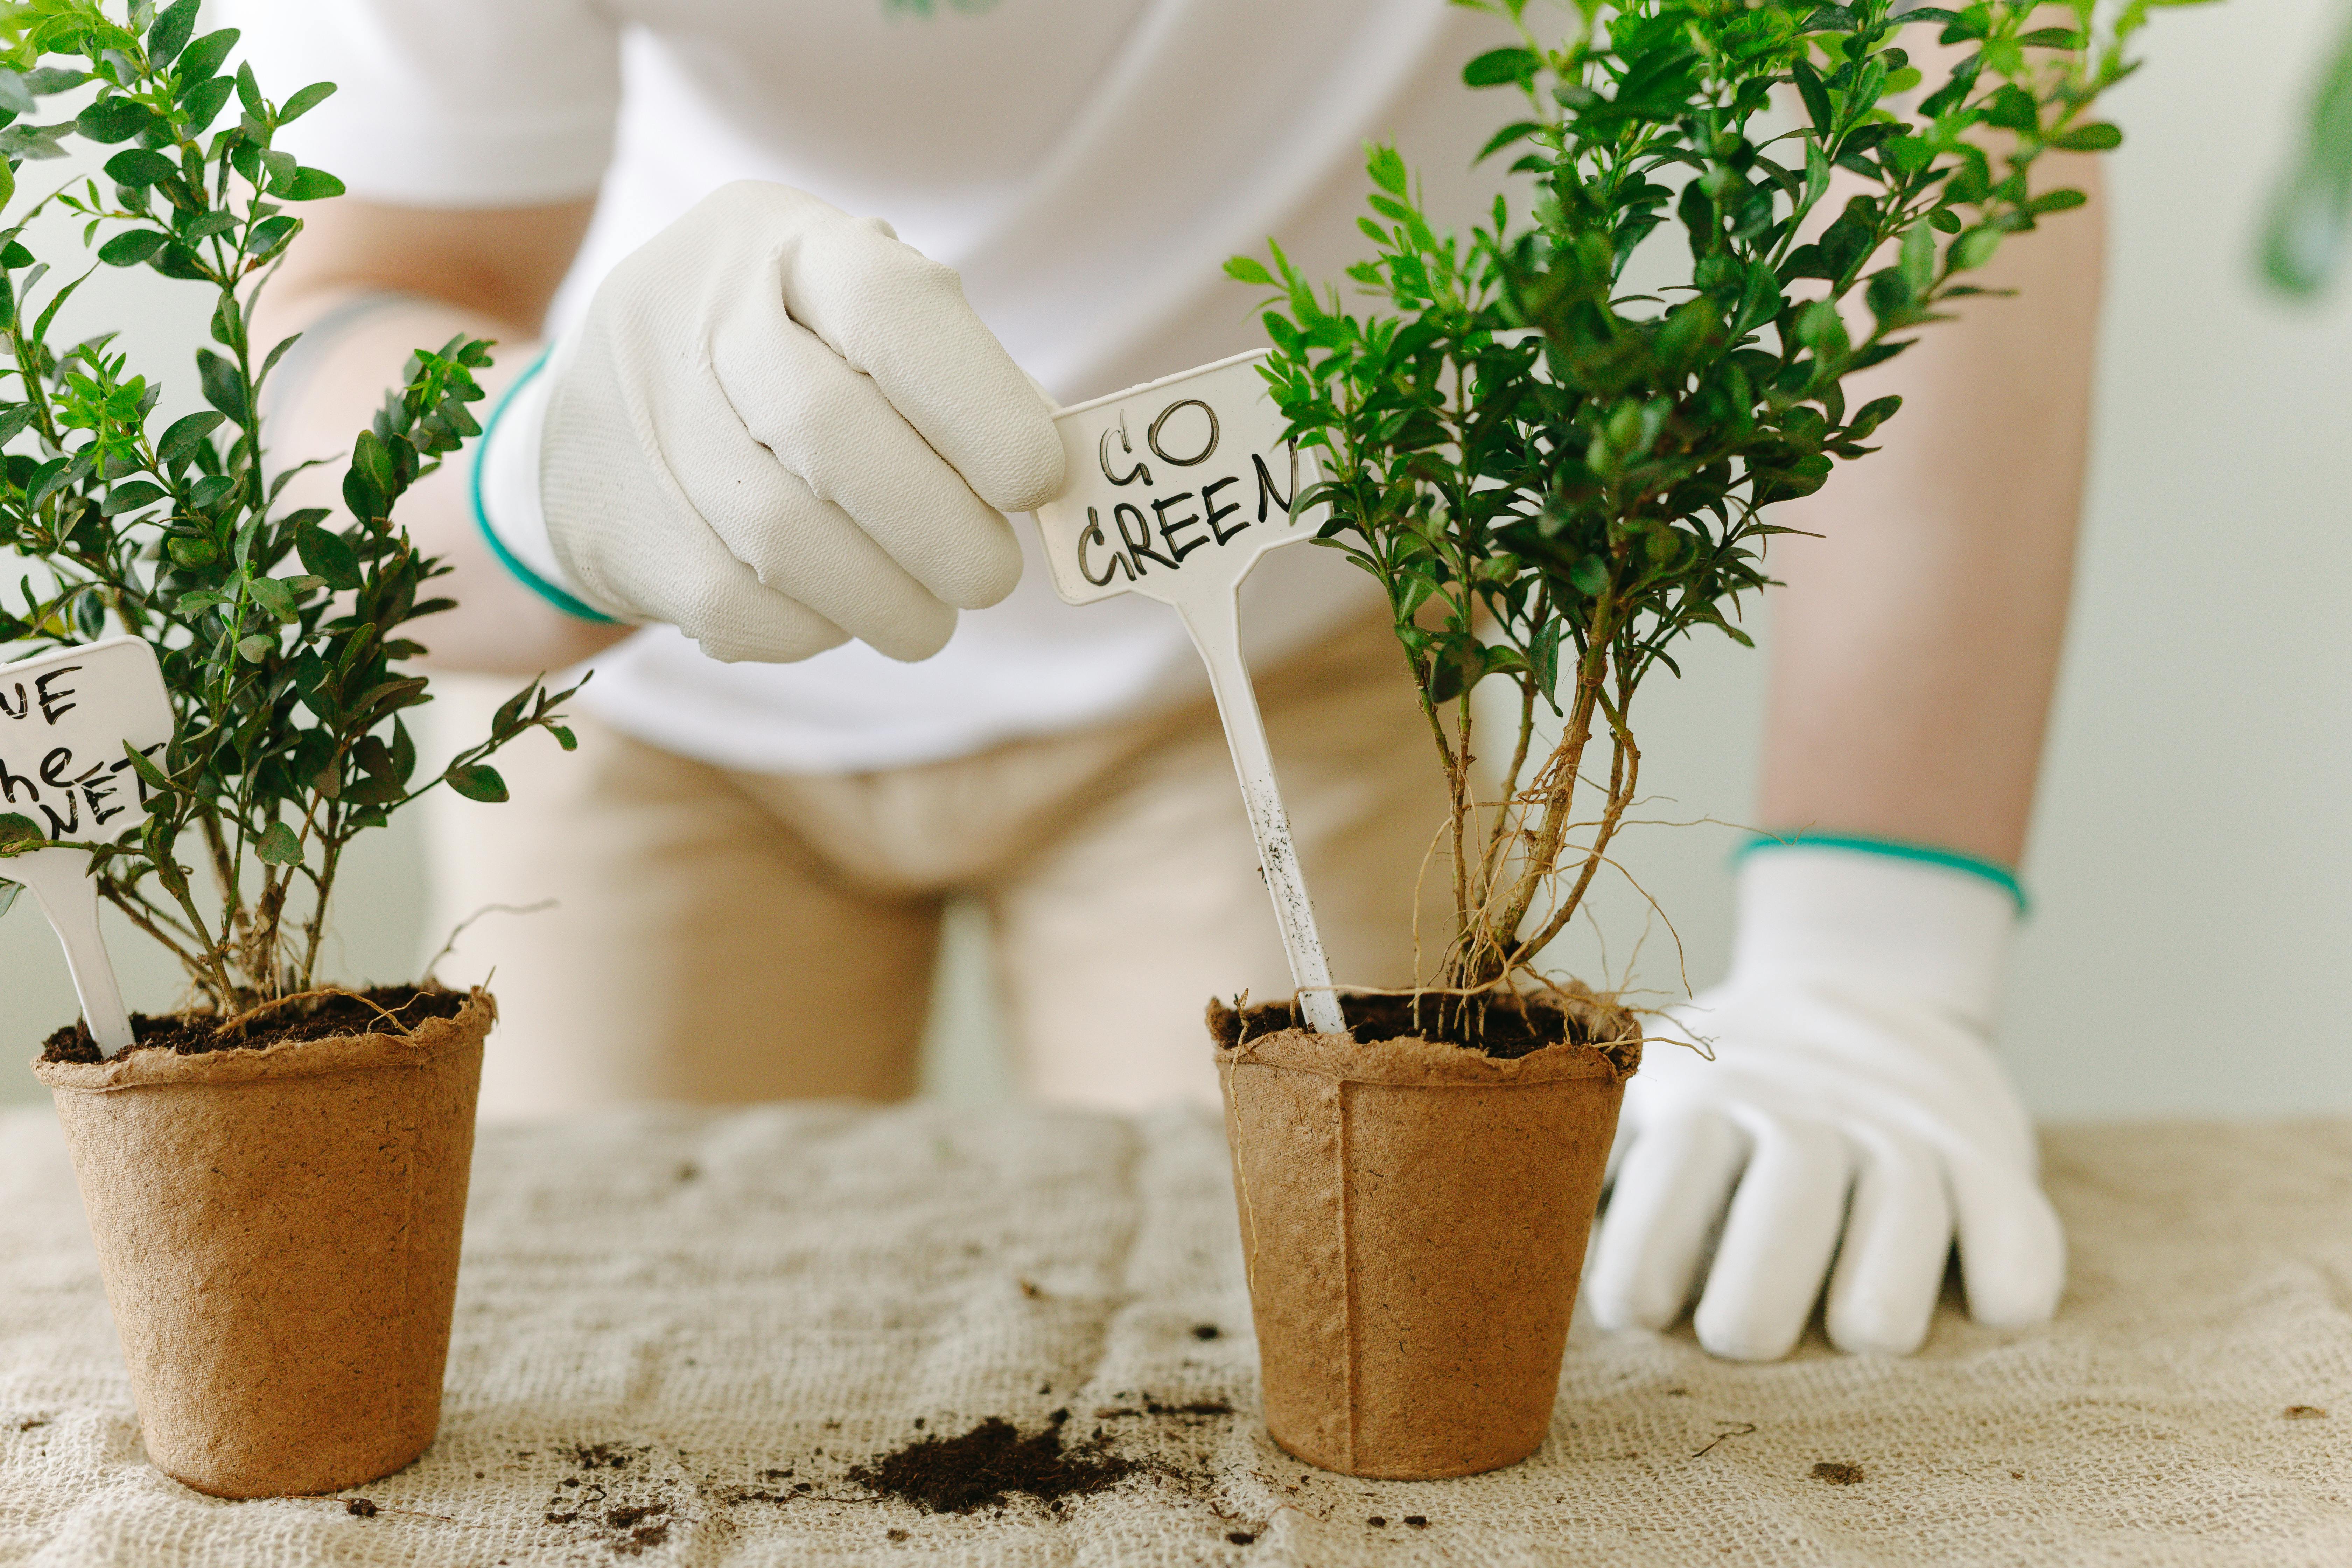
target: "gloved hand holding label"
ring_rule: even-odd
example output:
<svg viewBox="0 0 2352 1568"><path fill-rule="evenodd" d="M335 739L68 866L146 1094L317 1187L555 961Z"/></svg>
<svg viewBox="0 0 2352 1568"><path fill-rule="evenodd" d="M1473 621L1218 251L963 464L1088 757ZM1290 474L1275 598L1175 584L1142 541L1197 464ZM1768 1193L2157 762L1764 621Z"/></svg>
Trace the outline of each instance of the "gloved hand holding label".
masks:
<svg viewBox="0 0 2352 1568"><path fill-rule="evenodd" d="M1261 350L1061 411L1055 415L1069 489L1035 512L1055 589L1066 602L1078 605L1131 592L1176 608L1208 668L1307 1023L1320 1033L1345 1030L1278 790L1265 734L1240 646L1237 594L1241 581L1267 550L1314 538L1322 510L1306 516L1295 505L1302 483L1316 482L1315 464L1284 438L1286 427L1257 368Z"/></svg>
<svg viewBox="0 0 2352 1568"><path fill-rule="evenodd" d="M795 661L855 637L902 661L929 658L950 638L959 609L992 605L1013 590L1022 563L1005 511L1030 510L1062 487L1061 450L1045 400L965 301L957 274L898 240L886 222L854 218L808 195L770 183L740 182L722 187L618 265L598 288L583 325L510 392L492 420L477 468L484 525L511 566L564 607L606 618L674 624L719 660Z"/></svg>
<svg viewBox="0 0 2352 1568"><path fill-rule="evenodd" d="M97 883L89 876L89 851L75 847L22 847L43 842L60 846L111 840L146 818L148 791L132 768L128 749L152 758L169 743L174 729L171 706L152 646L136 637L119 637L0 667L0 826L10 852L0 858L0 878L30 887L60 940L91 1037L110 1058L133 1044L131 1024L98 927Z"/></svg>
<svg viewBox="0 0 2352 1568"><path fill-rule="evenodd" d="M1775 1360L1794 1347L1826 1285L1828 1337L1840 1350L1908 1354L1926 1338L1956 1238L1970 1314L1989 1326L2024 1327L2051 1318L2065 1279L2063 1232L2037 1181L2034 1129L1990 1046L2000 969L2016 916L2012 892L1971 872L1887 856L1800 845L1750 854L1740 870L1738 937L1729 979L1651 1026L1642 1070L1627 1086L1611 1191L1585 1284L1585 1300L1602 1326L1664 1329L1679 1317L1705 1270L1694 1325L1707 1350L1736 1360ZM1676 1041L1706 1043L1712 1062Z"/></svg>

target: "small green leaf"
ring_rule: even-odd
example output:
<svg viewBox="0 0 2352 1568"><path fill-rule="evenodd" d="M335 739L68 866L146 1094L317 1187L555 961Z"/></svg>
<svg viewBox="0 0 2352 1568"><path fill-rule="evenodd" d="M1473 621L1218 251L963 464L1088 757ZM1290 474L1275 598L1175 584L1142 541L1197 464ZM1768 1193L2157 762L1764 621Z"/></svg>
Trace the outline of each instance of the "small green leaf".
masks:
<svg viewBox="0 0 2352 1568"><path fill-rule="evenodd" d="M236 646L238 654L248 662L258 664L275 651L277 645L275 637L268 635L256 634L240 639Z"/></svg>
<svg viewBox="0 0 2352 1568"><path fill-rule="evenodd" d="M1833 128L1834 117L1827 89L1814 66L1800 56L1792 60L1792 73L1801 99L1816 131L1826 137Z"/></svg>
<svg viewBox="0 0 2352 1568"><path fill-rule="evenodd" d="M1522 47L1507 47L1490 50L1475 58L1464 68L1461 79L1473 88L1532 82L1542 63L1534 53Z"/></svg>
<svg viewBox="0 0 2352 1568"><path fill-rule="evenodd" d="M234 89L231 78L222 76L212 78L183 90L180 96L182 108L188 117L190 128L199 132L207 128L226 105Z"/></svg>
<svg viewBox="0 0 2352 1568"><path fill-rule="evenodd" d="M296 541L299 558L306 568L337 591L357 591L362 585L361 567L353 550L341 537L322 528L314 526L301 530Z"/></svg>
<svg viewBox="0 0 2352 1568"><path fill-rule="evenodd" d="M265 259L276 254L300 228L302 220L283 214L264 220L253 226L248 247L255 259Z"/></svg>
<svg viewBox="0 0 2352 1568"><path fill-rule="evenodd" d="M2001 229L1989 226L1980 226L1968 230L1952 242L1948 254L1948 266L1952 272L1973 270L1990 261L1998 249L2003 237Z"/></svg>
<svg viewBox="0 0 2352 1568"><path fill-rule="evenodd" d="M488 764L453 764L443 777L455 791L467 798L485 803L502 803L509 797L507 786L499 773Z"/></svg>
<svg viewBox="0 0 2352 1568"><path fill-rule="evenodd" d="M347 470L343 480L341 492L346 504L352 515L363 521L373 522L385 517L390 504L383 489L359 467L355 466Z"/></svg>
<svg viewBox="0 0 2352 1568"><path fill-rule="evenodd" d="M1250 258L1238 256L1228 258L1224 265L1224 270L1227 276L1240 282L1262 286L1275 286L1276 280L1263 264Z"/></svg>
<svg viewBox="0 0 2352 1568"><path fill-rule="evenodd" d="M22 884L11 881L0 881L0 917L4 917L13 906L23 889Z"/></svg>
<svg viewBox="0 0 2352 1568"><path fill-rule="evenodd" d="M184 85L179 95L184 102L189 99L194 87L206 83L221 67L240 36L238 28L222 28L194 40L177 61L177 73Z"/></svg>
<svg viewBox="0 0 2352 1568"><path fill-rule="evenodd" d="M246 399L242 378L235 363L210 350L199 349L196 355L200 378L205 400L227 417L243 425L247 419Z"/></svg>
<svg viewBox="0 0 2352 1568"><path fill-rule="evenodd" d="M2088 198L2084 192L2074 189L2058 189L2042 194L2025 204L2024 210L2037 216L2080 207L2087 204Z"/></svg>
<svg viewBox="0 0 2352 1568"><path fill-rule="evenodd" d="M256 845L254 852L257 858L265 862L275 865L289 866L300 864L303 858L301 845L291 827L282 821L270 824Z"/></svg>
<svg viewBox="0 0 2352 1568"><path fill-rule="evenodd" d="M100 99L84 109L74 122L77 130L89 140L107 143L122 142L141 134L153 122L154 117L145 106L128 97L114 96Z"/></svg>
<svg viewBox="0 0 2352 1568"><path fill-rule="evenodd" d="M365 475L379 489L388 494L397 488L391 452L383 440L372 430L363 430L356 437L352 451L352 468Z"/></svg>
<svg viewBox="0 0 2352 1568"><path fill-rule="evenodd" d="M147 506L165 497L166 493L161 486L146 480L132 480L115 485L110 490L101 507L101 515L112 517Z"/></svg>
<svg viewBox="0 0 2352 1568"><path fill-rule="evenodd" d="M1483 147L1473 162L1481 163L1495 153L1528 137L1531 133L1545 129L1538 121L1521 121L1507 125L1494 134Z"/></svg>
<svg viewBox="0 0 2352 1568"><path fill-rule="evenodd" d="M2111 123L2095 122L2076 127L2051 139L2049 145L2064 150L2085 153L2108 151L2122 145L2123 136L2120 128Z"/></svg>
<svg viewBox="0 0 2352 1568"><path fill-rule="evenodd" d="M47 843L47 838L40 827L29 816L16 813L0 814L0 854L16 853L29 847L39 847Z"/></svg>
<svg viewBox="0 0 2352 1568"><path fill-rule="evenodd" d="M159 67L170 65L186 45L197 18L201 0L175 0L156 16L147 33L147 52L151 60Z"/></svg>
<svg viewBox="0 0 2352 1568"><path fill-rule="evenodd" d="M322 81L313 83L299 89L286 100L278 116L278 123L284 124L299 118L336 91L338 87L332 82Z"/></svg>
<svg viewBox="0 0 2352 1568"><path fill-rule="evenodd" d="M156 764L138 749L126 742L122 747L132 770L152 793L173 793L174 786Z"/></svg>
<svg viewBox="0 0 2352 1568"><path fill-rule="evenodd" d="M224 422L224 416L216 412L198 412L175 420L165 431L157 447L158 457L168 466L183 463L192 457L209 433Z"/></svg>
<svg viewBox="0 0 2352 1568"><path fill-rule="evenodd" d="M178 163L158 153L142 148L131 148L118 153L107 161L104 166L105 173L120 185L140 189L176 176L181 173Z"/></svg>
<svg viewBox="0 0 2352 1568"><path fill-rule="evenodd" d="M310 167L301 167L289 178L272 179L268 185L269 194L289 201L306 201L328 198L343 195L346 187L340 179L325 171Z"/></svg>
<svg viewBox="0 0 2352 1568"><path fill-rule="evenodd" d="M147 261L167 243L168 237L160 231L149 229L132 229L117 234L105 242L97 252L99 260L108 265L121 267L136 265Z"/></svg>

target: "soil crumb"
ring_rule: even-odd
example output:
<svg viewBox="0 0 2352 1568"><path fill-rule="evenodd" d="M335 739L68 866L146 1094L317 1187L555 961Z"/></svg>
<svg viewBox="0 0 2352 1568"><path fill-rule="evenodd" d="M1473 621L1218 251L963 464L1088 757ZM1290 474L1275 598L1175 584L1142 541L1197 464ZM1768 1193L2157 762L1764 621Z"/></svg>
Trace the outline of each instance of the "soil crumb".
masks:
<svg viewBox="0 0 2352 1568"><path fill-rule="evenodd" d="M1849 1486L1862 1483L1866 1478L1864 1469L1861 1465L1850 1462L1823 1460L1813 1465L1811 1473L1812 1479L1835 1485Z"/></svg>
<svg viewBox="0 0 2352 1568"><path fill-rule="evenodd" d="M1103 1492L1141 1468L1137 1463L1108 1455L1100 1437L1066 1446L1063 1432L1069 1413L1057 1410L1042 1431L1025 1436L1005 1418L991 1416L960 1436L929 1436L846 1472L846 1479L875 1492L908 1501L929 1512L962 1514L1002 1506L1019 1494L1055 1505L1065 1499Z"/></svg>
<svg viewBox="0 0 2352 1568"><path fill-rule="evenodd" d="M394 1024L412 1029L426 1019L453 1017L467 1001L466 993L411 986L379 986L365 990L366 1003L349 995L335 995L293 1005L256 1019L249 1026L226 1037L215 1036L218 1016L205 1012L159 1016L132 1014L133 1050L162 1049L183 1055L199 1055L225 1049L258 1049L282 1043L391 1029ZM47 1037L40 1059L46 1062L94 1064L105 1058L79 1020Z"/></svg>
<svg viewBox="0 0 2352 1568"><path fill-rule="evenodd" d="M1429 1522L1425 1516L1418 1515L1403 1516L1402 1522L1407 1526L1418 1529L1425 1529Z"/></svg>
<svg viewBox="0 0 2352 1568"><path fill-rule="evenodd" d="M1257 1538L1255 1533L1240 1531L1227 1532L1225 1539L1229 1543L1244 1546L1254 1544Z"/></svg>
<svg viewBox="0 0 2352 1568"><path fill-rule="evenodd" d="M1149 1415L1163 1417L1197 1417L1229 1415L1235 1412L1228 1401L1213 1400L1179 1404L1161 1401L1145 1394L1139 1405L1099 1407L1094 1411L1095 1419L1103 1420Z"/></svg>
<svg viewBox="0 0 2352 1568"><path fill-rule="evenodd" d="M361 1498L348 1500L344 1505L348 1515L362 1518L373 1518L379 1514L379 1506L369 1499Z"/></svg>
<svg viewBox="0 0 2352 1568"><path fill-rule="evenodd" d="M1217 1325L1205 1323L1193 1326L1191 1331L1192 1335L1198 1341L1208 1342L1219 1339L1222 1335L1222 1331Z"/></svg>
<svg viewBox="0 0 2352 1568"><path fill-rule="evenodd" d="M1562 1041L1593 1046L1581 1024L1548 998L1537 996L1495 1002L1485 1008L1482 1020L1465 1021L1455 1006L1440 1006L1440 997L1420 997L1418 1016L1412 996L1343 996L1342 1008L1353 1039L1366 1045L1417 1037L1475 1048L1496 1059L1517 1059ZM1217 999L1207 1008L1210 1033L1221 1047L1234 1047L1243 1040L1300 1026L1288 1002L1263 1004L1238 1010ZM1637 1041L1599 1043L1599 1047L1628 1068L1639 1058Z"/></svg>
<svg viewBox="0 0 2352 1568"><path fill-rule="evenodd" d="M2284 1414L2284 1419L2296 1420L2326 1419L2329 1414L2326 1408L2308 1405L2295 1405L2285 1407Z"/></svg>
<svg viewBox="0 0 2352 1568"><path fill-rule="evenodd" d="M635 1456L607 1443L592 1446L576 1446L571 1451L571 1457L575 1467L584 1471L608 1468L617 1469L625 1468Z"/></svg>

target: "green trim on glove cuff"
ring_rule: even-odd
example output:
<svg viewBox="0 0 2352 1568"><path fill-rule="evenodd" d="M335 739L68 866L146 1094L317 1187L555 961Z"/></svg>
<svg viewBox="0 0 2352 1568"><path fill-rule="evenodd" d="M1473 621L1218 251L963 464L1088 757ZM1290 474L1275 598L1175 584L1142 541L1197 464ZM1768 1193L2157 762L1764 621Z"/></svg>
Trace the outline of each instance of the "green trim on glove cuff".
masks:
<svg viewBox="0 0 2352 1568"><path fill-rule="evenodd" d="M1996 884L2011 896L2021 917L2029 911L2031 902L2020 879L2011 869L1999 863L1936 846L1845 834L1804 832L1786 837L1760 833L1733 852L1734 865L1755 852L1783 848L1827 848L1907 860L1957 869Z"/></svg>
<svg viewBox="0 0 2352 1568"><path fill-rule="evenodd" d="M622 625L615 617L602 613L540 575L516 557L490 525L482 499L481 466L494 430L517 394L544 368L553 349L545 349L504 391L485 425L475 450L470 475L470 495L474 521L496 558L520 582L558 610L576 618L600 625Z"/></svg>

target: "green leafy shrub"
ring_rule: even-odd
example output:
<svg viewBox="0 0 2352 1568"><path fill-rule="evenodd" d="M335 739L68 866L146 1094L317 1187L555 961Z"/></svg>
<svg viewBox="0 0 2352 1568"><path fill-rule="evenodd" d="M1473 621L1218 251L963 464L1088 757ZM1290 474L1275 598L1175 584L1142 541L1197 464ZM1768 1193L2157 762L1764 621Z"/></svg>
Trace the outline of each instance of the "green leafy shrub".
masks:
<svg viewBox="0 0 2352 1568"><path fill-rule="evenodd" d="M489 736L425 778L403 715L428 700L427 680L403 668L422 649L410 626L451 605L428 587L447 568L419 552L392 516L402 495L472 435L489 343L462 337L415 355L369 430L358 433L341 484L349 523L324 509L279 506L293 468L272 468L263 448L258 409L266 383L294 339L262 349L250 337L256 295L302 223L289 205L340 194L340 181L274 147L276 132L334 90L321 82L273 104L246 66L228 70L235 29L194 36L199 0L110 8L97 0L26 0L0 7L0 198L15 214L0 236L0 303L9 363L0 369L0 545L37 568L0 600L0 642L36 651L128 632L154 644L175 715L176 737L159 758L131 757L152 802L142 830L86 842L101 897L179 958L202 1005L231 1013L312 990L337 871L350 842L441 781L478 801L506 797L488 755L534 727L572 746L556 709L566 696L534 682L499 710ZM194 365L206 409L155 428L160 392L110 333L60 347L49 336L59 308L90 274L58 285L24 241L28 222L53 201L79 216L100 265L140 267L213 290L212 341ZM17 208L13 199L31 161L62 157L74 139L121 148L104 162L110 196L93 180ZM25 816L0 816L0 854L41 847L43 831ZM73 118L36 124L41 100L97 85ZM205 877L177 859L193 847Z"/></svg>
<svg viewBox="0 0 2352 1568"><path fill-rule="evenodd" d="M1465 81L1518 94L1526 107L1488 145L1534 179L1538 200L1517 225L1503 200L1466 238L1433 230L1394 149L1371 151L1370 256L1349 275L1381 308L1357 312L1300 274L1281 251L1228 263L1233 277L1281 290L1264 320L1275 347L1265 373L1296 440L1320 452L1325 478L1308 496L1331 507L1320 537L1381 582L1452 794L1450 867L1455 924L1429 990L1461 1000L1443 1026L1475 1029L1482 999L1512 984L1580 910L1640 785L1633 704L1640 684L1703 626L1748 641L1734 621L1741 595L1763 588L1771 504L1815 491L1898 411L1894 396L1848 406L1846 378L1903 353L2007 241L2086 198L2040 179L2045 153L2113 149L2120 132L2089 117L2096 99L2132 69L2123 52L2150 0L2132 0L2095 37L2091 0L2056 8L2072 25L2037 26L2036 6L2002 0L1894 16L1887 0L1822 5L1809 0L1578 0L1557 39L1538 36L1527 0L1454 0L1511 22L1522 41L1470 61ZM1471 689L1494 677L1517 688L1499 791L1480 799ZM1620 292L1634 249L1664 226L1677 229L1687 261L1660 297ZM1932 90L1897 38L1925 33L1961 48ZM1838 171L1854 192L1827 211Z"/></svg>

